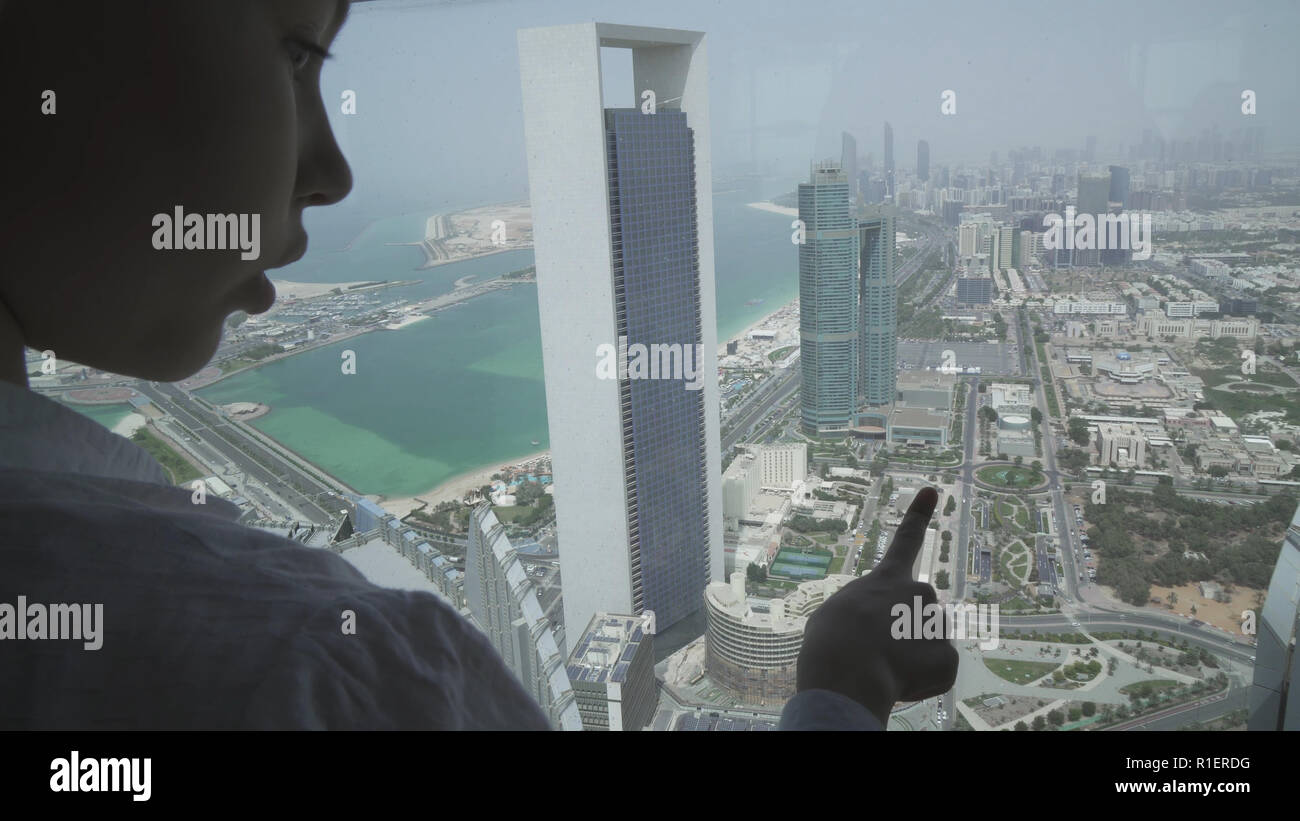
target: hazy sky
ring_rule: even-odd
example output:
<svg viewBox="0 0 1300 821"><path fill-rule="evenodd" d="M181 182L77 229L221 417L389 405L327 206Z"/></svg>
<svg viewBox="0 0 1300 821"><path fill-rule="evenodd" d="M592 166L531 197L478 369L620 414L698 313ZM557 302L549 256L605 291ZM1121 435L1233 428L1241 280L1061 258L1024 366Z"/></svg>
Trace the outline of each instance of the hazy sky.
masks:
<svg viewBox="0 0 1300 821"><path fill-rule="evenodd" d="M1193 136L1214 122L1225 137L1244 125L1263 126L1268 147L1295 149L1300 142L1299 3L1285 2L932 2L877 3L807 0L527 1L433 2L426 0L379 0L356 5L322 76L323 93L358 182L346 210L377 215L432 205L458 206L527 196L516 29L590 20L700 30L708 34L714 170L719 174L751 159L750 122L756 123L755 160L767 173L802 177L811 159L838 156L842 129L857 135L860 153L881 161L883 122L893 123L897 166L914 167L917 138L930 141L932 165L987 161L990 151L1025 145L1082 148L1086 134L1097 135L1101 157L1140 139L1144 127L1169 136ZM607 83L626 90L614 103L631 104L630 60L616 52L607 61ZM357 115L340 116L338 100L343 88L357 91ZM1248 118L1239 112L1242 89L1256 91L1258 114ZM940 94L947 88L957 92L957 115L940 114Z"/></svg>

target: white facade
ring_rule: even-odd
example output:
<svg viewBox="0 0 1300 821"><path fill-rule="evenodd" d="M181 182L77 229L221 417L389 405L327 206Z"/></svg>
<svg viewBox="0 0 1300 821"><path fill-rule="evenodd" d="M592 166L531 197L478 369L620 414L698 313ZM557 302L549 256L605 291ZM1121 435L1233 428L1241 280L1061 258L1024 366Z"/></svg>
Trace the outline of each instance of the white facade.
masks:
<svg viewBox="0 0 1300 821"><path fill-rule="evenodd" d="M588 22L580 24L519 30L518 35L525 137L533 220L538 295L567 635L579 636L596 612L634 613L618 380L596 378L597 346L616 341L609 199L600 47L632 49L635 99L651 88L662 105L670 100L685 113L694 136L699 278L703 363L710 579L721 580L723 572L721 473L716 349L712 189L706 46L704 33Z"/></svg>

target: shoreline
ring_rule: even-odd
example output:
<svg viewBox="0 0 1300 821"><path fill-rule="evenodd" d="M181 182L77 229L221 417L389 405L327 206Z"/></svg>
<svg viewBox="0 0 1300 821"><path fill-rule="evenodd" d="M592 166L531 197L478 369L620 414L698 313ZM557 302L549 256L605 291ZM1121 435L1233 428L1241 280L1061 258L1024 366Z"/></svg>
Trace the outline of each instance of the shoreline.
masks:
<svg viewBox="0 0 1300 821"><path fill-rule="evenodd" d="M378 502L383 509L401 518L425 503L431 508L444 501L458 501L468 492L491 482L492 475L501 472L502 467L520 465L550 455L550 448L515 457L509 457L486 466L471 469L450 477L428 490L408 496L386 498L381 494L371 494L368 498L378 498Z"/></svg>
<svg viewBox="0 0 1300 821"><path fill-rule="evenodd" d="M797 209L789 207L777 205L771 202L755 202L751 203L746 203L747 207L766 212L797 218L799 213Z"/></svg>
<svg viewBox="0 0 1300 821"><path fill-rule="evenodd" d="M798 297L795 298L775 309L731 336L719 341L718 356L726 356L726 345L732 341L742 341L752 331L763 327L769 323L777 314L790 308L798 302Z"/></svg>

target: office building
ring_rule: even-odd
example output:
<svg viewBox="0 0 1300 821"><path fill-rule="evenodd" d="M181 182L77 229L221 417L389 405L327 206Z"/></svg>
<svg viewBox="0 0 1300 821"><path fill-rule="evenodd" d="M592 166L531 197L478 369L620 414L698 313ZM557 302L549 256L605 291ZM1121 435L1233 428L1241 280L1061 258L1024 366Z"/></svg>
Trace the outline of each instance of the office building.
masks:
<svg viewBox="0 0 1300 821"><path fill-rule="evenodd" d="M892 198L895 194L895 173L893 145L893 128L887 121L884 125L884 174L886 193L886 198Z"/></svg>
<svg viewBox="0 0 1300 821"><path fill-rule="evenodd" d="M847 132L842 132L841 167L844 171L850 186L850 204L855 210L860 200L858 174L858 160L856 139Z"/></svg>
<svg viewBox="0 0 1300 821"><path fill-rule="evenodd" d="M1134 424L1120 423L1099 423L1097 427L1097 439L1101 465L1123 469L1134 468L1140 469L1145 467L1146 438L1140 427Z"/></svg>
<svg viewBox="0 0 1300 821"><path fill-rule="evenodd" d="M1300 730L1300 654L1297 650L1297 643L1300 638L1300 508L1297 508L1283 541L1283 545L1273 572L1257 628L1256 660L1248 704L1248 729L1269 731Z"/></svg>
<svg viewBox="0 0 1300 821"><path fill-rule="evenodd" d="M472 618L483 631L511 670L547 713L554 729L581 730L582 723L566 669L562 646L542 609L533 583L492 510L490 503L484 502L472 511L465 560L465 595Z"/></svg>
<svg viewBox="0 0 1300 821"><path fill-rule="evenodd" d="M808 617L828 598L854 578L846 575L831 575L819 580L804 582L783 599L749 599L745 591L745 573L731 573L730 583L713 583L707 589L706 671L711 681L733 692L746 703L763 706L780 705L794 695L796 684L796 665Z"/></svg>
<svg viewBox="0 0 1300 821"><path fill-rule="evenodd" d="M885 205L866 209L859 223L860 246L859 271L859 361L860 407L877 407L891 403L894 398L897 369L897 291L894 277L896 254L896 210L891 206Z"/></svg>
<svg viewBox="0 0 1300 821"><path fill-rule="evenodd" d="M658 629L665 629L702 608L705 585L722 577L723 562L716 334L707 50L704 33L597 23L520 30L518 37L526 150L533 217L537 284L563 589L565 627L570 647L597 612L654 613ZM631 49L635 96L653 88L658 100L654 113L603 107L600 48ZM660 377L623 369L615 376L598 369L602 348L652 344L666 352ZM692 363L705 375L701 390L684 378Z"/></svg>
<svg viewBox="0 0 1300 821"><path fill-rule="evenodd" d="M650 723L656 709L658 697L654 672L653 636L647 632L642 618L598 612L594 614L587 627L578 633L575 649L568 659L567 674L572 684L583 729L594 731L633 731L642 729Z"/></svg>
<svg viewBox="0 0 1300 821"><path fill-rule="evenodd" d="M806 227L806 242L799 247L801 367L801 424L808 434L846 430L852 423L858 392L859 345L858 224L849 203L849 189L846 176L836 163L819 163L812 168L810 182L798 185L799 218Z"/></svg>
<svg viewBox="0 0 1300 821"><path fill-rule="evenodd" d="M993 281L991 277L985 276L974 277L962 276L957 279L957 303L965 305L990 305L993 299Z"/></svg>
<svg viewBox="0 0 1300 821"><path fill-rule="evenodd" d="M735 458L723 476L723 512L725 530L736 531L740 520L747 515L759 491L765 488L789 492L796 482L805 480L808 474L806 442L764 445L743 445L746 451Z"/></svg>
<svg viewBox="0 0 1300 821"><path fill-rule="evenodd" d="M1103 175L1090 175L1080 174L1078 178L1077 214L1091 214L1095 220L1109 212L1108 206L1111 182L1109 174ZM1100 266L1101 260L1099 242L1094 242L1094 247L1090 249L1076 249L1074 253L1074 264L1085 266Z"/></svg>
<svg viewBox="0 0 1300 821"><path fill-rule="evenodd" d="M1130 187L1130 173L1128 168L1111 165L1109 169L1110 175L1109 202L1116 204L1122 209L1127 207Z"/></svg>

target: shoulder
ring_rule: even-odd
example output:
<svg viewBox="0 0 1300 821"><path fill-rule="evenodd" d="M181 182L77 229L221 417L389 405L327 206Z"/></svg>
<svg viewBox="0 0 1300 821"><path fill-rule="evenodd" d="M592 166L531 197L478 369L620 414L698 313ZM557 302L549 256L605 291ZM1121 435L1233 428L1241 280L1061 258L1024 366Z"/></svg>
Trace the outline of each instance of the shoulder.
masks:
<svg viewBox="0 0 1300 821"><path fill-rule="evenodd" d="M428 593L378 589L343 593L317 609L285 645L271 675L254 695L244 722L251 727L288 726L325 729L549 729L546 717L505 665L485 636L447 604Z"/></svg>

